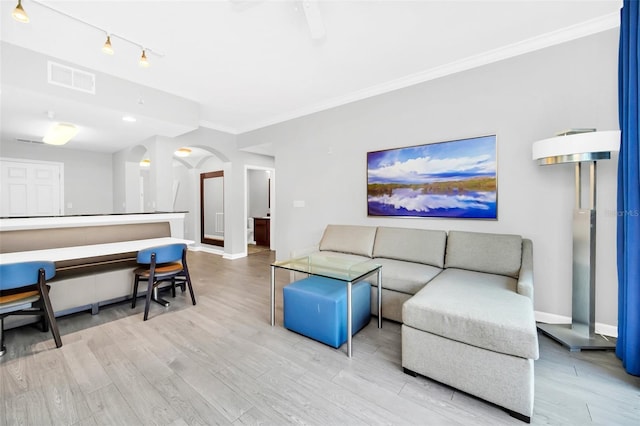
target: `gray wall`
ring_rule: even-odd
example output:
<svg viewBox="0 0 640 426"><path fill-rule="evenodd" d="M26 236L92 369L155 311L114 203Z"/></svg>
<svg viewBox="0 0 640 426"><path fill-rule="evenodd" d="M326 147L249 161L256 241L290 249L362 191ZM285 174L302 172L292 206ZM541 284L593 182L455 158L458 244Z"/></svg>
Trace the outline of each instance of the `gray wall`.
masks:
<svg viewBox="0 0 640 426"><path fill-rule="evenodd" d="M520 234L534 241L535 283L535 309L549 319L571 316L571 223L573 204L573 168L569 165L539 167L531 159L531 144L566 128L595 127L601 130L617 129L617 56L618 30L613 30L517 57L241 135L237 138L240 145L274 143L278 176L276 207L278 212L276 251L279 259L288 257L291 252L317 244L326 225L330 223L376 225ZM456 139L497 133L498 143L498 221L429 219L368 218L366 207L366 152ZM607 212L615 209L617 155L612 161L602 161L599 165L597 304L597 322L612 326L617 324L617 285L615 259L615 216ZM305 207L292 207L295 200L304 201Z"/></svg>
<svg viewBox="0 0 640 426"><path fill-rule="evenodd" d="M108 153L99 153L45 145L27 144L9 140L2 140L0 144L0 157L44 161L60 162L64 164L64 211L66 215L79 214L104 214L113 212L112 169L112 155ZM70 202L72 207L68 207Z"/></svg>

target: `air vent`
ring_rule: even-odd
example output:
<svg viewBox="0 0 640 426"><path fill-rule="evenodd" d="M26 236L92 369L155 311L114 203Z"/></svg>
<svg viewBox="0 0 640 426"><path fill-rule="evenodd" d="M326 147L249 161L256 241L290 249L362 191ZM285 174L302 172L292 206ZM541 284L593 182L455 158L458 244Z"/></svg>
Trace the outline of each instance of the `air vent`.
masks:
<svg viewBox="0 0 640 426"><path fill-rule="evenodd" d="M44 142L35 140L32 140L20 138L16 138L16 141L21 143L36 144L44 144Z"/></svg>
<svg viewBox="0 0 640 426"><path fill-rule="evenodd" d="M48 82L51 84L91 94L95 94L95 74L90 73L77 69L53 62L49 61L48 64Z"/></svg>

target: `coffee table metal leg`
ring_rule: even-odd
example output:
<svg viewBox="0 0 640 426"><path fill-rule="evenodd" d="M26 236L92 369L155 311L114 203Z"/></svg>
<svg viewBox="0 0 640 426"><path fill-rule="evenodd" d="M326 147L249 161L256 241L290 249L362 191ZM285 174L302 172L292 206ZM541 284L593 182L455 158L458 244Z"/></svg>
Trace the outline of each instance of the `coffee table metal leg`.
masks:
<svg viewBox="0 0 640 426"><path fill-rule="evenodd" d="M377 294L378 316L378 328L382 328L382 309L381 307L382 303L382 299L381 274L381 269L380 267L377 271Z"/></svg>
<svg viewBox="0 0 640 426"><path fill-rule="evenodd" d="M271 298L271 310L270 314L271 326L275 326L275 267L271 265L271 290L270 288L271 294L270 293Z"/></svg>
<svg viewBox="0 0 640 426"><path fill-rule="evenodd" d="M347 353L349 358L353 357L352 356L352 282L348 280L347 285Z"/></svg>

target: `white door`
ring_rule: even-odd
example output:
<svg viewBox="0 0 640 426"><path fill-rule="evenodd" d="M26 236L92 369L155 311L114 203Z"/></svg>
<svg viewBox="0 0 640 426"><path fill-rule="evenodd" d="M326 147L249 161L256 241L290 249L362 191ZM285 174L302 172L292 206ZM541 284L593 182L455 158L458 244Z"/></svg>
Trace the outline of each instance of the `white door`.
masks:
<svg viewBox="0 0 640 426"><path fill-rule="evenodd" d="M0 216L5 217L36 216L47 216L63 214L62 207L62 197L63 167L62 163L40 162L35 162L7 159L1 159L0 164L1 171L0 178L0 187L1 199Z"/></svg>

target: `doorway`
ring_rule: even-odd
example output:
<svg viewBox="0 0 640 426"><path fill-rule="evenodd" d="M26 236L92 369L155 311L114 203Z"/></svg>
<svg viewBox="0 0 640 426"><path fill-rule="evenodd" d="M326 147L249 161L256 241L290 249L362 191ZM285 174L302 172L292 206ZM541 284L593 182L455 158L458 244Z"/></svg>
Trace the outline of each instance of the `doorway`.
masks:
<svg viewBox="0 0 640 426"><path fill-rule="evenodd" d="M256 166L245 166L245 200L244 217L246 225L245 246L248 254L251 254L267 250L271 250L275 247L274 240L275 205L275 169Z"/></svg>

